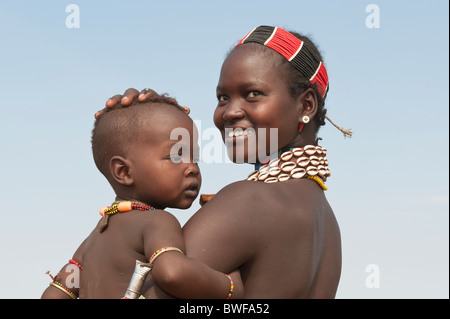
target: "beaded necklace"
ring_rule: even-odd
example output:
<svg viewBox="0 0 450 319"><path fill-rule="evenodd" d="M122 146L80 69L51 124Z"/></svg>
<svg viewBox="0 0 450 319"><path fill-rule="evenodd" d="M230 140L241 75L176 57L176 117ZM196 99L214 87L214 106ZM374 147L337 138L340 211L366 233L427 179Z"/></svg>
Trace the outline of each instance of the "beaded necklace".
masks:
<svg viewBox="0 0 450 319"><path fill-rule="evenodd" d="M134 202L128 201L114 201L111 206L106 207L102 207L99 212L99 214L103 217L121 212L127 212L133 210L145 211L150 210L154 210L155 208L148 205L146 205Z"/></svg>
<svg viewBox="0 0 450 319"><path fill-rule="evenodd" d="M316 181L323 190L327 190L324 181L331 175L326 156L327 150L319 146L307 145L301 148L294 148L282 153L280 156L272 159L267 163L263 163L259 168L250 174L247 178L248 181L261 181L267 183L283 182L292 179L299 179L304 177Z"/></svg>
<svg viewBox="0 0 450 319"><path fill-rule="evenodd" d="M156 208L146 205L129 201L114 201L111 206L106 207L102 207L99 211L99 213L102 217L102 222L99 226L99 232L101 233L107 228L108 224L109 217L114 214L119 213L128 212L132 210L137 210L144 211L153 210Z"/></svg>
<svg viewBox="0 0 450 319"><path fill-rule="evenodd" d="M291 179L299 179L305 177L314 181L324 190L328 189L323 182L331 175L326 156L327 150L319 146L307 145L302 148L293 148L281 153L279 156L269 156L268 161L255 165L255 171L248 175L246 180L251 181L256 181L268 183L281 182ZM205 205L208 201L214 197L214 194L202 194L200 197L200 206Z"/></svg>

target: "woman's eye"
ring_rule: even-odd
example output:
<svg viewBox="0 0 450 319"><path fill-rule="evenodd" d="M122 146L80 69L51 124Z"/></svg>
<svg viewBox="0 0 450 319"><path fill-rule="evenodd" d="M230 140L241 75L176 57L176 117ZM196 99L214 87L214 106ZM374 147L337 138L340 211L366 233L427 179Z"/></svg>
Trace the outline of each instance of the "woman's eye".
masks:
<svg viewBox="0 0 450 319"><path fill-rule="evenodd" d="M261 93L260 91L251 91L248 93L248 97L251 98L253 98L258 96L262 94Z"/></svg>

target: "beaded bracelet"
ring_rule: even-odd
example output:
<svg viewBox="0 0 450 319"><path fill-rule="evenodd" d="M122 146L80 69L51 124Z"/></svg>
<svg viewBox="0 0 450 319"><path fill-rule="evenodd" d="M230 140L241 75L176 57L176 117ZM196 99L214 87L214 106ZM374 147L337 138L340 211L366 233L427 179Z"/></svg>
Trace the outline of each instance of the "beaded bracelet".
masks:
<svg viewBox="0 0 450 319"><path fill-rule="evenodd" d="M153 267L153 264L158 257L162 254L169 251L175 251L184 255L183 251L181 249L174 247L172 247L168 246L170 247L165 247L158 250L151 256L149 260L149 266L151 271Z"/></svg>
<svg viewBox="0 0 450 319"><path fill-rule="evenodd" d="M67 287L60 283L56 281L53 282L49 285L59 289L65 293L73 299L77 299L78 297L78 296L67 288Z"/></svg>
<svg viewBox="0 0 450 319"><path fill-rule="evenodd" d="M230 281L230 290L228 294L226 299L231 299L234 289L234 284L232 279L230 275L226 274L226 275Z"/></svg>
<svg viewBox="0 0 450 319"><path fill-rule="evenodd" d="M78 262L72 259L71 260L70 258L69 263L76 265L81 271L82 269L82 265Z"/></svg>
<svg viewBox="0 0 450 319"><path fill-rule="evenodd" d="M56 276L52 276L49 270L45 273L50 276L53 281L49 285L54 287L62 291L72 298L73 299L77 299L78 297L76 294L71 291L71 290L61 283L57 281L56 280Z"/></svg>

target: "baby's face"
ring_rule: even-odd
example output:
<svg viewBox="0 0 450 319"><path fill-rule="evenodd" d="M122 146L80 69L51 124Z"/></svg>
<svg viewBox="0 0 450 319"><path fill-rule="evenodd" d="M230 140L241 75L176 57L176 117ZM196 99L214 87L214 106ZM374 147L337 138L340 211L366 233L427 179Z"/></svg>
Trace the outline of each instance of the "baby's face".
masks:
<svg viewBox="0 0 450 319"><path fill-rule="evenodd" d="M182 209L189 208L198 195L201 184L201 176L197 161L199 150L196 127L193 122L187 115L173 107L169 106L152 113L152 117L145 128L141 130L134 143L130 147L128 159L133 163L131 172L134 182L136 198L159 208L169 207Z"/></svg>

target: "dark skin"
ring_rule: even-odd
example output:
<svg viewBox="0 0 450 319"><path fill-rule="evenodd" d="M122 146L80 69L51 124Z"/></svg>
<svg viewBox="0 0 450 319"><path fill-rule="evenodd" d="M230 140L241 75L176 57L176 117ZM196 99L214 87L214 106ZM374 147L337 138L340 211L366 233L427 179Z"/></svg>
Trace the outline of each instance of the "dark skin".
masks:
<svg viewBox="0 0 450 319"><path fill-rule="evenodd" d="M220 191L185 224L183 230L188 256L202 261L216 270L224 272L239 268L245 288L245 298L335 298L341 271L341 249L340 230L333 212L322 190L316 183L308 178L270 184L260 182L240 181L227 186ZM214 121L225 139L225 128L278 128L278 148L297 147L315 143L317 128L312 120L317 111L317 98L313 90L306 90L295 98L290 95L285 75L266 54L256 53L247 45L241 45L228 56L222 67L217 92L219 102L214 114ZM121 103L131 102L135 98L145 102L146 91L139 92L130 88ZM299 134L298 129L305 114L312 119ZM112 107L123 97L118 95L107 101L107 107Z"/></svg>
<svg viewBox="0 0 450 319"><path fill-rule="evenodd" d="M135 261L148 262L153 253L163 247L172 246L186 251L180 224L174 216L162 209L166 207L188 208L196 198L201 184L201 175L197 164L193 162L198 147L192 139L195 128L191 119L181 111L170 106L161 110L157 109L141 114L149 116L148 125L139 130L126 154L113 156L110 160L110 173L117 196L116 200L127 200L149 204L160 209L146 212L136 211L115 214L108 217L107 227L104 228L105 218L99 221L97 226L74 254L73 259L81 263L83 267L80 278L80 289L68 287L81 298L123 298L135 266ZM148 298L226 298L230 289L230 281L224 274L214 270L198 260L187 257L177 252L169 251L159 256L154 263L151 275L149 274L142 290L144 296ZM168 139L173 128L186 128L191 138L187 143L189 151L185 154L178 148L173 148L174 144L180 141ZM42 298L70 298L67 294L50 285L43 293ZM72 275L66 264L57 275L57 281L67 285ZM242 285L237 271L232 276L236 287L234 297L240 297L242 293Z"/></svg>

